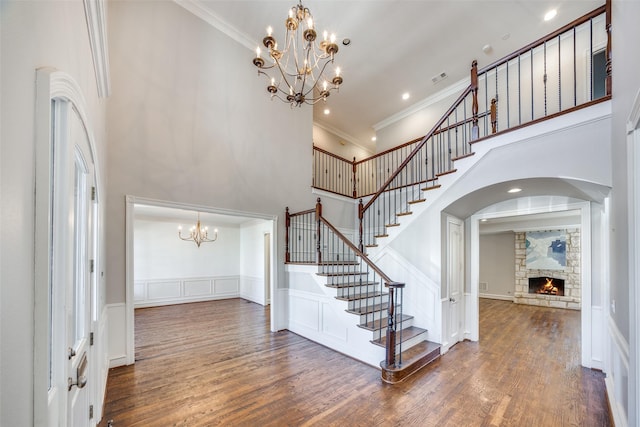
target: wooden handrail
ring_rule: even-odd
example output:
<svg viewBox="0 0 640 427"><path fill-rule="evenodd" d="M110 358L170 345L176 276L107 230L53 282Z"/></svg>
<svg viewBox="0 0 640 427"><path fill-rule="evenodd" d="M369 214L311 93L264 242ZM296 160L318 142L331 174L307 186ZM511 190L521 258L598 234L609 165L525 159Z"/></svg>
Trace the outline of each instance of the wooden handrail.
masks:
<svg viewBox="0 0 640 427"><path fill-rule="evenodd" d="M356 165L362 163L366 162L385 155L398 150L415 143L421 140L425 136L421 136L414 139L404 143L381 152L371 156L359 161L355 161Z"/></svg>
<svg viewBox="0 0 640 427"><path fill-rule="evenodd" d="M413 150L397 168L395 172L390 176L363 208L363 212L367 210L373 203L385 190L388 185L399 175L402 170L422 148L434 133L463 101L472 90L472 86L470 85L464 90L454 103L440 119L436 123L432 128L430 132L426 134Z"/></svg>
<svg viewBox="0 0 640 427"><path fill-rule="evenodd" d="M324 217L320 216L319 220L321 221L340 239L364 261L385 281L385 286L386 286L393 281L378 267L361 251L348 239L330 223Z"/></svg>
<svg viewBox="0 0 640 427"><path fill-rule="evenodd" d="M344 158L340 156L330 152L315 145L313 145L313 147L314 151L318 151L324 154L337 159L345 162L351 164L355 163L355 161L351 161Z"/></svg>
<svg viewBox="0 0 640 427"><path fill-rule="evenodd" d="M315 208L313 208L303 211L302 211L295 213L290 213L289 215L290 217L299 216L307 214L313 213L316 211Z"/></svg>

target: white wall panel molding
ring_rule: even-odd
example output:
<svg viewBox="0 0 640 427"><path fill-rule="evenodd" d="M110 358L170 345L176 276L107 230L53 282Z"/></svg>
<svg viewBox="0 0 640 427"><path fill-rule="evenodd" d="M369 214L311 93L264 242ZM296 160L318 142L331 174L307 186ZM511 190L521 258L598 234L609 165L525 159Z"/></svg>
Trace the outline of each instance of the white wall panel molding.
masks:
<svg viewBox="0 0 640 427"><path fill-rule="evenodd" d="M241 276L221 276L217 277L181 278L154 279L134 281L134 308L148 307L193 302L240 297Z"/></svg>
<svg viewBox="0 0 640 427"><path fill-rule="evenodd" d="M128 361L126 347L126 307L125 303L106 304L107 330L108 354L109 364L109 368L127 365Z"/></svg>
<svg viewBox="0 0 640 427"><path fill-rule="evenodd" d="M296 287L305 288L310 283L317 283L317 269L312 266L286 265L288 275L289 288L287 293L288 305L288 312L287 329L299 335L378 368L380 361L384 359L384 348L371 344L372 333L357 326L359 317L345 312L348 303L336 299L331 293L332 290L318 283L325 292L321 293L296 289Z"/></svg>
<svg viewBox="0 0 640 427"><path fill-rule="evenodd" d="M608 346L611 352L610 357L611 365L610 369L605 380L608 398L615 425L625 427L628 425L625 407L627 407L628 397L628 391L627 384L629 380L629 356L630 352L629 343L627 342L611 317L609 317L608 327L609 331L609 341Z"/></svg>
<svg viewBox="0 0 640 427"><path fill-rule="evenodd" d="M263 277L240 275L240 281L239 296L244 299L266 306L264 285L265 281Z"/></svg>

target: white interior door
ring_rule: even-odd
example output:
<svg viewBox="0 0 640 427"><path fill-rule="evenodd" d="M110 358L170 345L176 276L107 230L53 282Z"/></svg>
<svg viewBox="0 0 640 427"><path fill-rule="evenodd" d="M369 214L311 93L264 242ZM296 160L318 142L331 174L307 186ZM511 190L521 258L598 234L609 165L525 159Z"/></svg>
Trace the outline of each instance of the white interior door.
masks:
<svg viewBox="0 0 640 427"><path fill-rule="evenodd" d="M70 427L95 425L90 408L92 397L87 386L91 377L90 368L92 361L91 349L92 307L91 301L93 277L94 243L96 235L94 209L95 179L93 163L87 134L81 118L69 102L55 100L52 108L54 177L52 190L53 198L52 239L52 282L50 290L50 348L49 425Z"/></svg>
<svg viewBox="0 0 640 427"><path fill-rule="evenodd" d="M464 336L464 255L463 245L464 240L462 221L449 217L447 220L447 285L449 301L449 320L448 325L450 346L458 342L463 340Z"/></svg>
<svg viewBox="0 0 640 427"><path fill-rule="evenodd" d="M70 230L73 234L71 253L72 280L68 281L66 292L66 330L68 354L68 423L69 427L90 425L90 400L88 383L89 377L89 365L91 361L91 288L93 269L93 202L94 185L93 178L94 174L87 135L80 119L73 110L70 116L70 139L73 147L69 154L72 156L73 166L70 171L74 178L67 184L73 186L73 196L68 207Z"/></svg>

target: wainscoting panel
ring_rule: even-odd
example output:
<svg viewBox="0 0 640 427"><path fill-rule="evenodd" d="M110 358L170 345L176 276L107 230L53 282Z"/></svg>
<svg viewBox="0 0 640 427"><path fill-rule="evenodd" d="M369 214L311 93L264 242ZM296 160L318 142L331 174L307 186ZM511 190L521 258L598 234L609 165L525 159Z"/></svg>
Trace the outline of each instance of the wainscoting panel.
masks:
<svg viewBox="0 0 640 427"><path fill-rule="evenodd" d="M162 300L178 298L182 297L181 286L180 281L169 281L165 282L147 282L147 300Z"/></svg>
<svg viewBox="0 0 640 427"><path fill-rule="evenodd" d="M134 307L139 308L183 303L240 297L240 276L223 276L218 277L176 278L169 278L138 281L134 282Z"/></svg>
<svg viewBox="0 0 640 427"><path fill-rule="evenodd" d="M239 285L240 279L239 277L234 277L232 278L215 278L213 283L214 295L219 296L227 296L231 297L234 296L238 296L240 287Z"/></svg>
<svg viewBox="0 0 640 427"><path fill-rule="evenodd" d="M125 324L126 314L126 308L125 303L115 303L106 305L107 332L109 368L126 365L127 358L126 349L126 328Z"/></svg>
<svg viewBox="0 0 640 427"><path fill-rule="evenodd" d="M299 295L290 295L290 320L295 323L303 327L315 331L320 331L319 320L319 310L320 303L317 299L313 299Z"/></svg>
<svg viewBox="0 0 640 427"><path fill-rule="evenodd" d="M184 296L199 296L210 295L212 292L212 285L211 280L203 279L198 280L184 280Z"/></svg>
<svg viewBox="0 0 640 427"><path fill-rule="evenodd" d="M615 425L623 427L628 426L628 416L627 403L629 399L628 391L629 371L629 345L617 327L614 321L609 317L608 325L609 333L610 363L610 369L605 380L609 402Z"/></svg>

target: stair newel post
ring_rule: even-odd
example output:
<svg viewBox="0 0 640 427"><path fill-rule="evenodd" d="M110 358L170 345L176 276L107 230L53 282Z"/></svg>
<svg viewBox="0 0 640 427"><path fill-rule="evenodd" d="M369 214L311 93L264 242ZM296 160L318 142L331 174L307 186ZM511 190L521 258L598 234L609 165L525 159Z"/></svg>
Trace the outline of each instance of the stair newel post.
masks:
<svg viewBox="0 0 640 427"><path fill-rule="evenodd" d="M356 157L353 158L352 169L353 185L353 189L352 193L354 200L357 196L357 172Z"/></svg>
<svg viewBox="0 0 640 427"><path fill-rule="evenodd" d="M497 131L497 102L495 98L494 97L491 101L490 114L492 130L492 132L494 135Z"/></svg>
<svg viewBox="0 0 640 427"><path fill-rule="evenodd" d="M320 264L322 263L321 246L321 224L322 210L321 199L317 197L317 201L315 211L316 221L317 225L316 236L317 263Z"/></svg>
<svg viewBox="0 0 640 427"><path fill-rule="evenodd" d="M289 235L290 223L291 222L289 209L290 208L286 207L285 212L285 263L289 263L290 261L289 239Z"/></svg>
<svg viewBox="0 0 640 427"><path fill-rule="evenodd" d="M394 297L395 288L389 285L389 292L388 315L387 320L386 343L386 362L387 366L395 366L395 327L393 315L394 314L395 296Z"/></svg>
<svg viewBox="0 0 640 427"><path fill-rule="evenodd" d="M364 253L363 236L363 222L364 210L363 201L361 198L359 201L358 208L359 230L359 250Z"/></svg>
<svg viewBox="0 0 640 427"><path fill-rule="evenodd" d="M475 140L479 137L478 114L478 79L477 64L477 60L472 61L471 76L472 100L472 127L471 140Z"/></svg>

